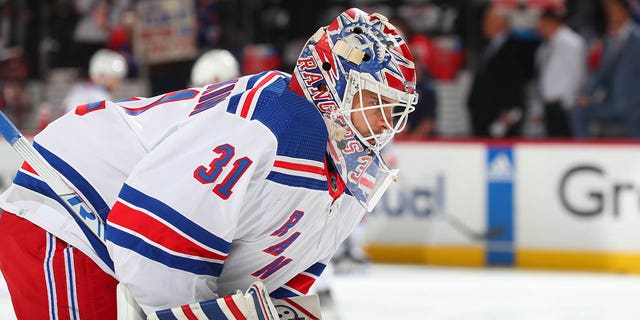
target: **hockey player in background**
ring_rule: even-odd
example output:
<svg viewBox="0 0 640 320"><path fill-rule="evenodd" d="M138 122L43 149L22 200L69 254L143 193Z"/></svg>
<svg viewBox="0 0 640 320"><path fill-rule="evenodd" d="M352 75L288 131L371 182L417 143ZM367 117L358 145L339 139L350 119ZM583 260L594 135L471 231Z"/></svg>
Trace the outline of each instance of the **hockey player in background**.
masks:
<svg viewBox="0 0 640 320"><path fill-rule="evenodd" d="M192 68L191 73L191 86L202 87L211 84L220 82L236 78L240 75L240 70L238 62L230 51L222 49L214 49L204 53L197 59Z"/></svg>
<svg viewBox="0 0 640 320"><path fill-rule="evenodd" d="M62 103L59 113L54 115L55 118L74 109L78 106L87 103L105 100L111 100L112 96L116 91L127 74L128 69L126 60L120 53L107 49L101 49L93 54L89 62L89 68L88 72L90 81L86 81L75 85L65 97Z"/></svg>
<svg viewBox="0 0 640 320"><path fill-rule="evenodd" d="M338 247L360 221L367 210L371 211L398 172L387 168L378 152L404 125L417 100L413 57L404 41L384 16L351 9L340 14L330 25L319 29L305 44L292 74L268 71L202 87L196 87L149 98L133 98L115 102L103 101L81 105L51 124L34 138L34 146L74 187L106 224L106 247L70 215L27 163L21 167L11 187L0 197L0 267L6 279L18 319L116 319L116 283L121 282L150 318L170 319L194 315L211 319L278 318L271 300L305 295Z"/></svg>

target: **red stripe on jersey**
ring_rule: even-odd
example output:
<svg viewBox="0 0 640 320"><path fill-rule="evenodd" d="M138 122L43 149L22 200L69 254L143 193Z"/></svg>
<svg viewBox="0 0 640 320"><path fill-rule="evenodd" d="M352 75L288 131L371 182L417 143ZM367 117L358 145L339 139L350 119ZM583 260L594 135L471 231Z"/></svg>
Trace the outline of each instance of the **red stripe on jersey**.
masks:
<svg viewBox="0 0 640 320"><path fill-rule="evenodd" d="M257 91L261 89L264 85L275 77L280 75L276 72L270 72L267 76L262 78L256 85L255 87L251 89L247 95L242 107L240 114L241 117L245 118L247 117Z"/></svg>
<svg viewBox="0 0 640 320"><path fill-rule="evenodd" d="M286 162L281 160L277 160L275 161L274 162L274 167L276 167L293 170L314 173L324 175L325 171L324 168L319 167L311 165L299 164L298 163Z"/></svg>
<svg viewBox="0 0 640 320"><path fill-rule="evenodd" d="M194 314L189 305L182 305L181 308L185 316L190 320L198 320L198 317Z"/></svg>
<svg viewBox="0 0 640 320"><path fill-rule="evenodd" d="M236 320L246 320L246 318L244 315L240 310L231 296L226 296L223 298L225 303L234 316Z"/></svg>
<svg viewBox="0 0 640 320"><path fill-rule="evenodd" d="M98 104L97 102L80 105L75 108L75 114L82 116L90 112L98 110L105 109L106 107L105 101L102 101Z"/></svg>
<svg viewBox="0 0 640 320"><path fill-rule="evenodd" d="M38 175L34 169L25 161L24 161L21 167L22 170L26 171L35 175Z"/></svg>
<svg viewBox="0 0 640 320"><path fill-rule="evenodd" d="M184 254L216 260L225 260L227 256L212 252L207 248L203 247L170 228L168 226L143 212L132 208L120 202L116 202L111 211L108 218L109 222L135 232L143 236L167 249Z"/></svg>
<svg viewBox="0 0 640 320"><path fill-rule="evenodd" d="M316 280L316 278L310 276L305 274L298 274L293 278L286 283L285 286L287 286L303 294L307 294L310 288Z"/></svg>

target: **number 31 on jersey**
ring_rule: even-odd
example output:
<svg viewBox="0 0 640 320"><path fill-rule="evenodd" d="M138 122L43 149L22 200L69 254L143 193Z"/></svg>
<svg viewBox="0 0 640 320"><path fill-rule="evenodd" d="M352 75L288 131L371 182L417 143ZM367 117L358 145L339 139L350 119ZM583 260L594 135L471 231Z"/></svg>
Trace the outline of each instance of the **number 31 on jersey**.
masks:
<svg viewBox="0 0 640 320"><path fill-rule="evenodd" d="M225 200L229 198L232 194L232 190L235 185L251 165L253 161L245 156L235 160L231 171L223 178L221 182L217 183L223 170L235 157L235 148L229 144L224 144L214 147L213 152L218 155L207 166L203 165L197 167L194 172L194 178L203 184L212 184L216 183L212 191L216 195Z"/></svg>

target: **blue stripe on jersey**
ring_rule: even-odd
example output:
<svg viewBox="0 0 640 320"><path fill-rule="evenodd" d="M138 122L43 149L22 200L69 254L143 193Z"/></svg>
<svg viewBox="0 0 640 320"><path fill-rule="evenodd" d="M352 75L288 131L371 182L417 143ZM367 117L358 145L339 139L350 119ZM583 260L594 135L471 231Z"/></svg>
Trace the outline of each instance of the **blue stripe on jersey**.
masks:
<svg viewBox="0 0 640 320"><path fill-rule="evenodd" d="M158 311L155 313L157 316L159 320L178 320L174 315L171 310L172 309L166 309L164 310Z"/></svg>
<svg viewBox="0 0 640 320"><path fill-rule="evenodd" d="M202 275L206 275L218 277L222 273L223 264L204 261L182 257L170 254L154 246L135 236L120 230L107 223L106 231L107 239L116 245L133 251L149 259L160 263L174 269L181 270L195 274Z"/></svg>
<svg viewBox="0 0 640 320"><path fill-rule="evenodd" d="M203 228L169 206L160 201L141 192L126 184L124 184L118 197L133 205L147 210L178 229L179 230L197 241L224 254L229 252L232 243L230 243Z"/></svg>
<svg viewBox="0 0 640 320"><path fill-rule="evenodd" d="M199 304L204 314L210 319L227 319L227 317L221 309L218 304L217 300L209 300L199 303Z"/></svg>
<svg viewBox="0 0 640 320"><path fill-rule="evenodd" d="M47 284L47 294L49 303L50 311L50 319L53 320L57 319L57 314L56 310L57 302L57 295L55 289L55 279L53 274L52 265L52 260L54 253L55 244L56 242L54 236L48 232L46 242L48 247L45 259L45 277Z"/></svg>
<svg viewBox="0 0 640 320"><path fill-rule="evenodd" d="M270 293L270 297L274 298L275 299L280 299L294 297L295 297L299 295L289 290L282 287L279 288Z"/></svg>
<svg viewBox="0 0 640 320"><path fill-rule="evenodd" d="M327 181L321 180L305 177L285 174L278 172L273 171L269 173L266 179L270 180L277 183L286 185L288 186L305 188L309 189L325 191L328 190L328 186Z"/></svg>
<svg viewBox="0 0 640 320"><path fill-rule="evenodd" d="M190 114L190 116L194 115L201 112L209 109L215 106L228 97L230 93L230 91L226 92L219 95L211 99L198 104L194 110Z"/></svg>
<svg viewBox="0 0 640 320"><path fill-rule="evenodd" d="M68 291L68 296L70 307L70 312L72 315L74 320L77 320L79 316L78 311L79 311L75 304L77 302L76 295L76 285L74 281L75 279L75 273L74 266L72 258L73 252L73 247L64 249L64 254L66 262L66 267L68 279L67 289Z"/></svg>
<svg viewBox="0 0 640 320"><path fill-rule="evenodd" d="M101 242L83 222L73 213L49 186L42 181L34 178L22 172L18 171L13 183L33 191L58 202L65 208L74 220L90 243L90 245L98 257L100 259L112 270L114 270L113 263L103 242Z"/></svg>
<svg viewBox="0 0 640 320"><path fill-rule="evenodd" d="M318 262L319 263L316 263L306 270L304 272L310 273L314 275L319 277L322 273L323 271L326 267L326 265Z"/></svg>
<svg viewBox="0 0 640 320"><path fill-rule="evenodd" d="M229 100L226 111L229 113L234 114L236 113L238 107L239 101L242 95L241 94L237 94L233 96L229 99Z"/></svg>
<svg viewBox="0 0 640 320"><path fill-rule="evenodd" d="M103 221L106 221L110 208L92 185L79 173L63 160L42 146L35 142L32 144L36 150L59 172L73 184L87 200L96 211Z"/></svg>

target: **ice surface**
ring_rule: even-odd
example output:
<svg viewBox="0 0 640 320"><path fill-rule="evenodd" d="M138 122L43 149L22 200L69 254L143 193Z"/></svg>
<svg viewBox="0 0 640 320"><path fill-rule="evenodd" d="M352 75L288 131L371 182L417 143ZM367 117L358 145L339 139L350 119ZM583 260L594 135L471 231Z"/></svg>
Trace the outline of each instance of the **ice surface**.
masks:
<svg viewBox="0 0 640 320"><path fill-rule="evenodd" d="M372 265L359 274L336 275L331 285L334 305L323 309L323 319L328 320L426 319L433 320L623 320L640 319L640 276L632 275L525 271L514 269L477 269L390 265ZM0 319L15 319L4 281L0 278Z"/></svg>

